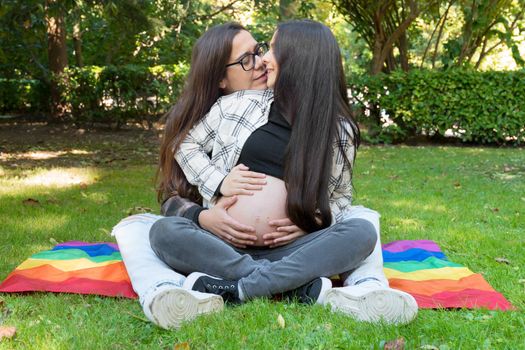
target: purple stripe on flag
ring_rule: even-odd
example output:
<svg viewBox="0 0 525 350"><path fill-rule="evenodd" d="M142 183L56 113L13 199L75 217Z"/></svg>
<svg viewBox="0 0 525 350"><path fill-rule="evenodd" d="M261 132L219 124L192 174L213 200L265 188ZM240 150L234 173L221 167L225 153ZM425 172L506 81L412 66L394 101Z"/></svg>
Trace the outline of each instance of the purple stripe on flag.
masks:
<svg viewBox="0 0 525 350"><path fill-rule="evenodd" d="M383 250L390 251L388 252L396 253L404 251L411 249L419 249L426 250L432 252L441 252L440 248L434 241L428 240L402 240L398 241L395 241L391 243L385 244L382 246Z"/></svg>
<svg viewBox="0 0 525 350"><path fill-rule="evenodd" d="M70 241L68 242L61 243L55 246L58 247L73 247L90 246L94 246L104 244L109 246L114 249L118 251L119 249L117 244L116 243L106 242L101 242L91 243L80 241Z"/></svg>

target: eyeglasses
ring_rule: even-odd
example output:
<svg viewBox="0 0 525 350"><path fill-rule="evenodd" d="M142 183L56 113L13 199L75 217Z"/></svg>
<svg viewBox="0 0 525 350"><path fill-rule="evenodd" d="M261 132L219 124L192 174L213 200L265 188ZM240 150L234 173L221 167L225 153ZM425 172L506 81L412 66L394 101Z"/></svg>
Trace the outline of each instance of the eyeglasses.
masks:
<svg viewBox="0 0 525 350"><path fill-rule="evenodd" d="M239 63L244 71L249 71L255 69L256 60L256 56L261 57L268 51L268 45L265 41L257 44L255 48L253 53L247 53L239 58L239 60L235 62L226 65L226 67L233 66Z"/></svg>

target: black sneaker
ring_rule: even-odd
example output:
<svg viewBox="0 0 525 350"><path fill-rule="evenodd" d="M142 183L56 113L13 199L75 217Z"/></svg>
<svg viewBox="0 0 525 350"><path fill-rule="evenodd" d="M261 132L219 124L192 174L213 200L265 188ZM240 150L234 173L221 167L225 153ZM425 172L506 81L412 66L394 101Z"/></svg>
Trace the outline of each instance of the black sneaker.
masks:
<svg viewBox="0 0 525 350"><path fill-rule="evenodd" d="M240 304L241 302L237 286L238 282L231 280L225 280L207 275L199 272L195 272L188 275L183 285L183 288L196 291L218 295L222 297L225 302L236 304Z"/></svg>
<svg viewBox="0 0 525 350"><path fill-rule="evenodd" d="M295 300L303 304L311 304L318 303L322 304L325 295L328 290L332 288L332 284L329 279L324 277L320 277L313 280L293 290L283 293L283 299L291 301Z"/></svg>

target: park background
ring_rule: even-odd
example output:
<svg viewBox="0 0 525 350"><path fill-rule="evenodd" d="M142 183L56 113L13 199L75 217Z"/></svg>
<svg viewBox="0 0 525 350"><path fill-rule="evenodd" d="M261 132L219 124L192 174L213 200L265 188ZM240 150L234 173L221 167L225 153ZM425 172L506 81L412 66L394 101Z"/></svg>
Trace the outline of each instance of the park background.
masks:
<svg viewBox="0 0 525 350"><path fill-rule="evenodd" d="M207 28L221 22L239 21L260 41L269 41L277 23L292 18L310 18L329 25L340 44L353 106L362 128L365 142L358 155L355 174L355 202L381 211L383 242L399 239L433 239L451 259L480 273L519 310L510 312L495 312L484 310L422 310L414 323L400 327L359 323L318 306L311 308L262 300L191 322L178 331L164 331L145 321L137 301L90 296L41 294L23 295L0 295L0 326L16 326L17 336L0 340L1 349L138 348L383 348L390 340L403 339L406 348L443 349L525 349L521 335L525 329L525 278L524 235L525 221L525 106L525 0L375 1L223 0L217 1L129 0L107 1L63 0L1 0L0 9L0 279L4 277L28 256L66 240L109 241L111 228L124 216L139 212L158 212L153 183L163 116L175 101L184 83L194 42ZM284 328L276 321L279 314L287 321Z"/></svg>

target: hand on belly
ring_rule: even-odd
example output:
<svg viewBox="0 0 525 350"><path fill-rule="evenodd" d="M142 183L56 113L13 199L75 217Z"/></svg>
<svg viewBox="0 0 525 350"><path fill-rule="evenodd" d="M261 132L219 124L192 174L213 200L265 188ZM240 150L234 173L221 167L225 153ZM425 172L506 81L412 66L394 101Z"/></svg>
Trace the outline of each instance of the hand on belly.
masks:
<svg viewBox="0 0 525 350"><path fill-rule="evenodd" d="M237 195L237 202L230 207L227 211L230 216L239 222L254 227L258 238L254 245L257 246L264 246L262 236L267 233L274 232L275 228L267 223L272 220L287 218L286 207L286 203L287 193L285 183L281 180L270 176L266 176L267 184L263 186L263 190L253 191L254 195Z"/></svg>

